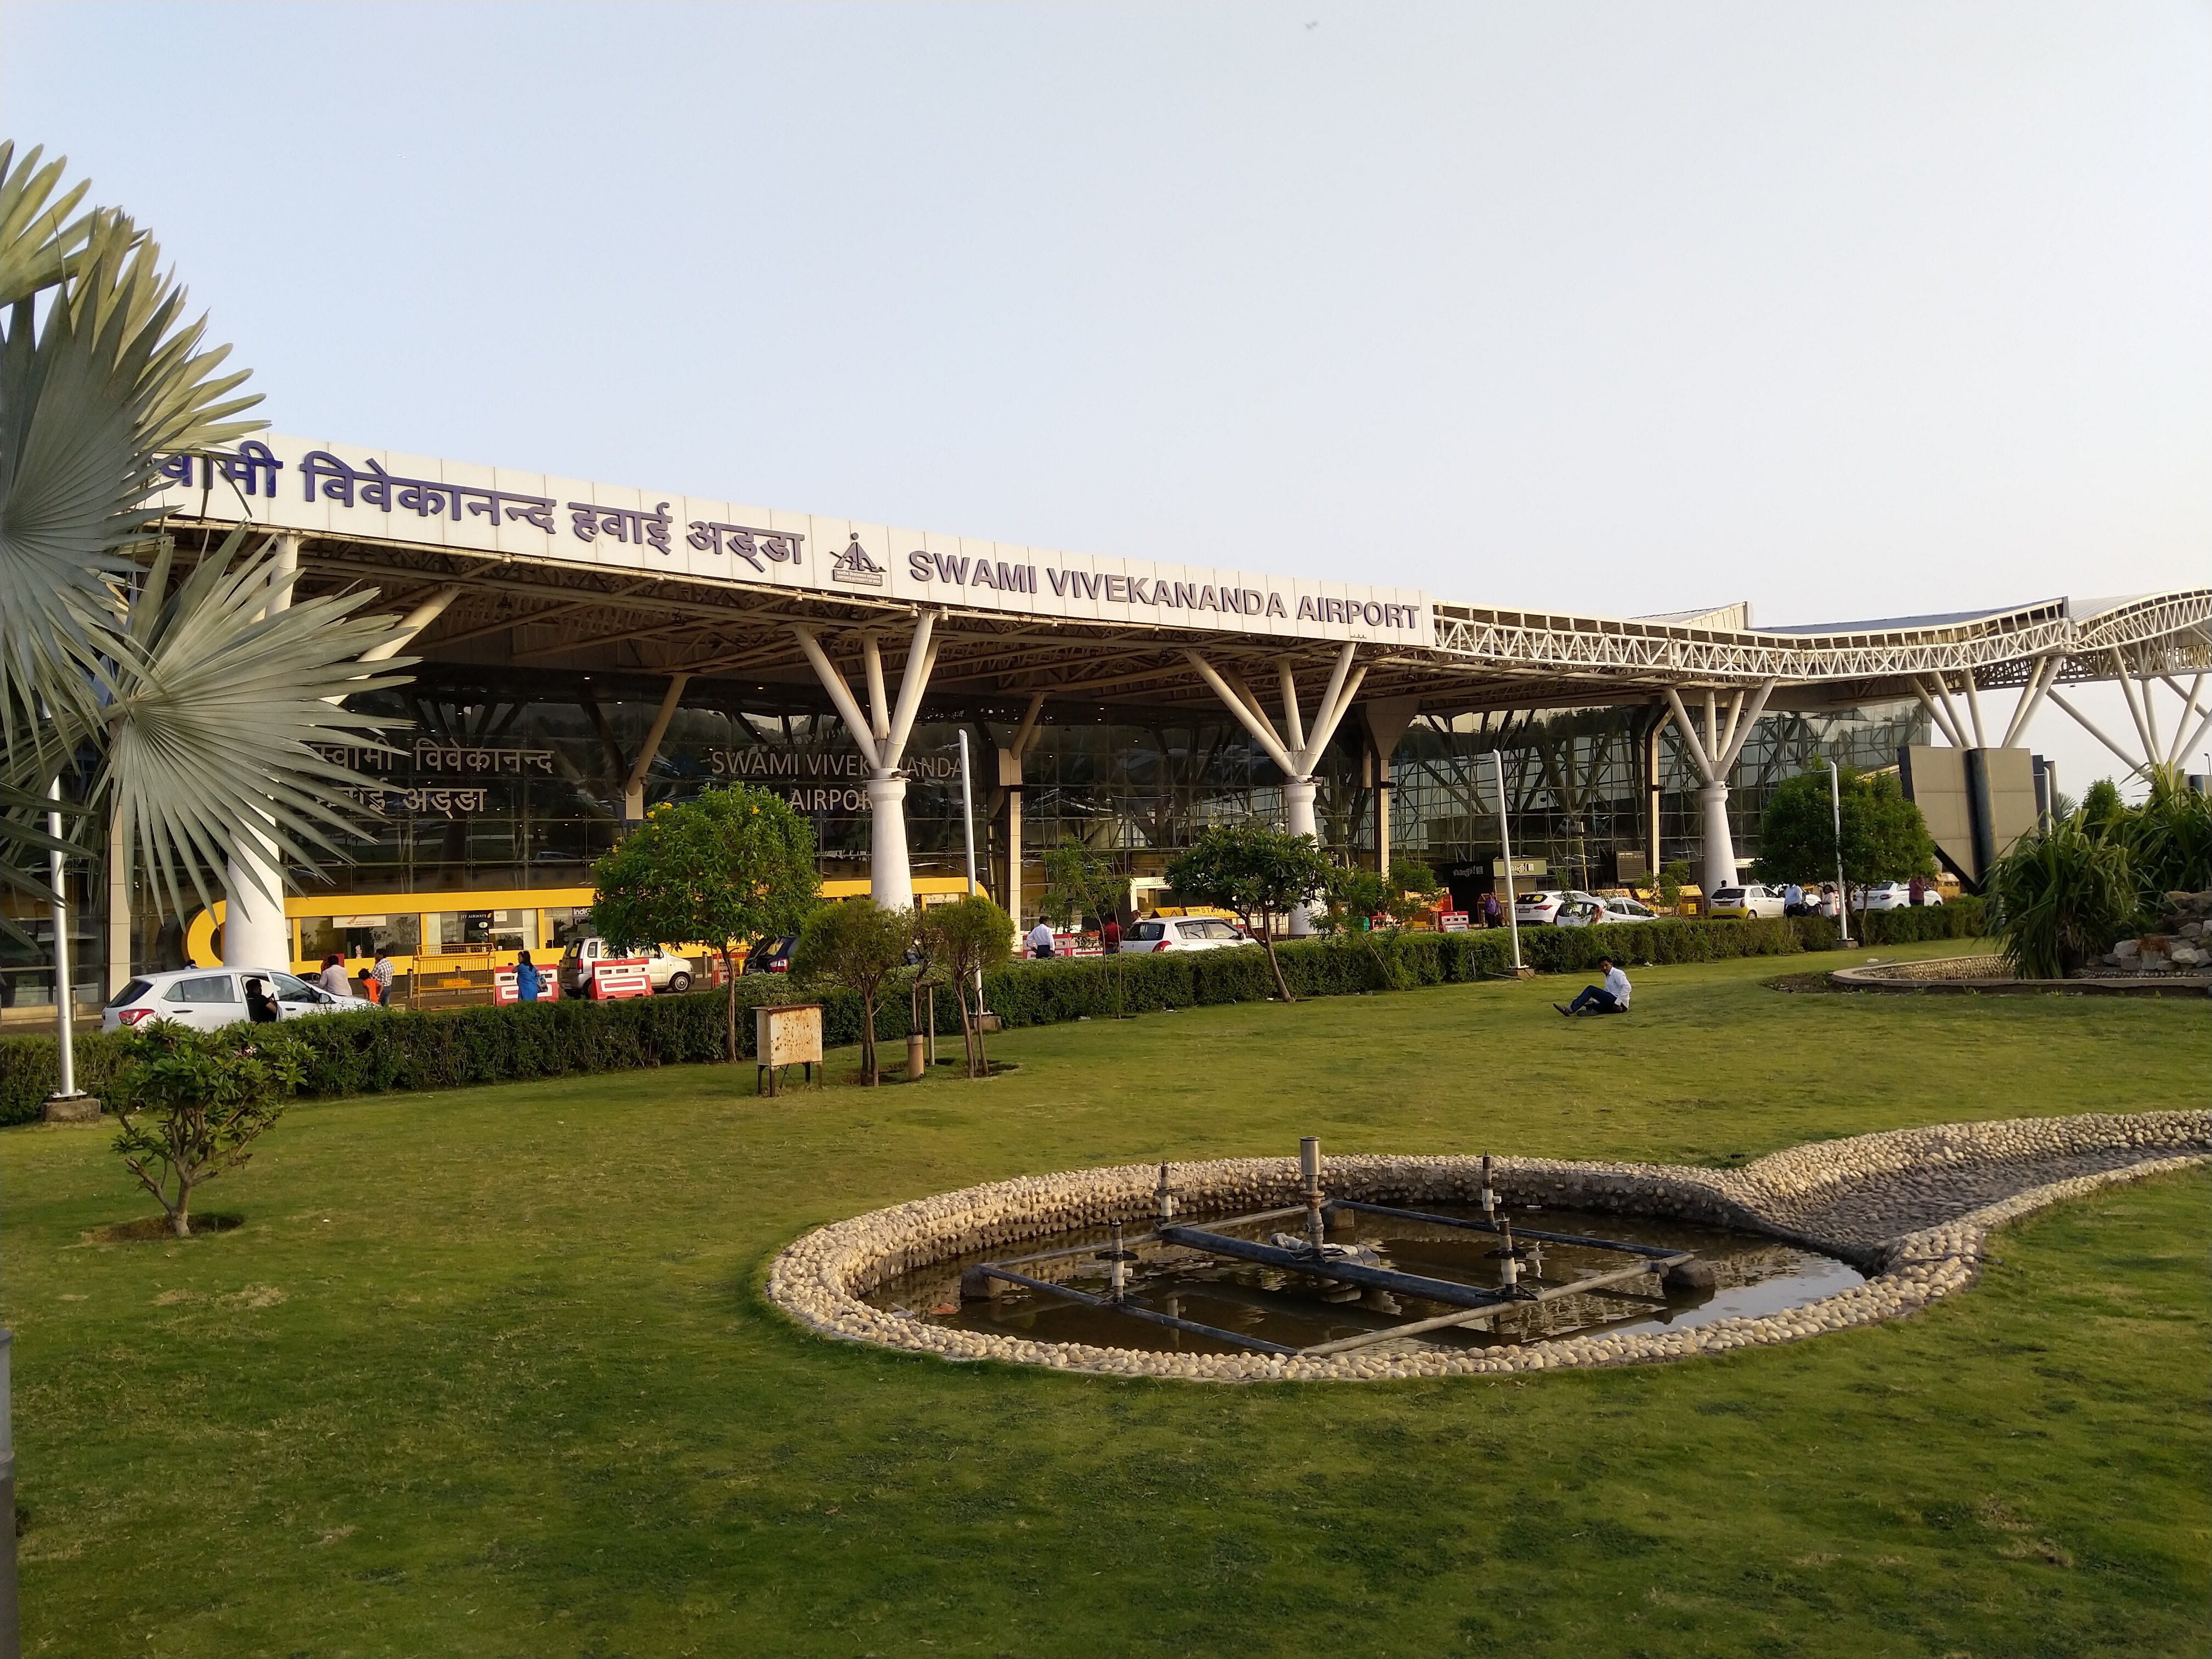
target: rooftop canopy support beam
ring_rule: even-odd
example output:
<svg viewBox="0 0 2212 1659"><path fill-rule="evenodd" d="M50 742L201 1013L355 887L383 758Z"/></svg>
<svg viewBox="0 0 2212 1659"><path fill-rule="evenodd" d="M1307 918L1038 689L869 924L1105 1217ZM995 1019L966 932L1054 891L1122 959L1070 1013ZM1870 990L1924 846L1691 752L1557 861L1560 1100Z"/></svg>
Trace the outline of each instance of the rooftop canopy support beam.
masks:
<svg viewBox="0 0 2212 1659"><path fill-rule="evenodd" d="M1704 891L1708 899L1717 889L1735 884L1736 872L1731 828L1728 818L1729 777L1778 682L1769 679L1758 688L1746 705L1740 691L1731 708L1726 732L1715 749L1710 742L1714 732L1714 706L1711 692L1706 695L1706 738L1702 739L1677 690L1669 686L1665 693L1685 750L1701 779L1699 795L1704 811Z"/></svg>
<svg viewBox="0 0 2212 1659"><path fill-rule="evenodd" d="M1298 705L1294 667L1286 658L1277 664L1285 726L1279 732L1242 678L1216 668L1194 648L1185 653L1194 669L1285 775L1285 829L1289 834L1317 837L1313 774L1366 677L1367 666L1356 662L1357 645L1348 641L1342 645L1310 728ZM1312 932L1310 908L1302 907L1291 913L1290 933L1298 936Z"/></svg>
<svg viewBox="0 0 2212 1659"><path fill-rule="evenodd" d="M909 641L896 706L887 708L886 682L875 636L863 636L863 673L871 708L864 714L841 671L808 627L793 623L791 631L854 739L870 772L865 787L872 817L871 897L886 908L904 909L913 905L912 876L903 807L908 780L900 765L937 655L934 611L920 614Z"/></svg>
<svg viewBox="0 0 2212 1659"><path fill-rule="evenodd" d="M638 823L644 817L644 791L652 767L690 677L684 672L672 676L638 757L623 784L623 814L625 823Z"/></svg>

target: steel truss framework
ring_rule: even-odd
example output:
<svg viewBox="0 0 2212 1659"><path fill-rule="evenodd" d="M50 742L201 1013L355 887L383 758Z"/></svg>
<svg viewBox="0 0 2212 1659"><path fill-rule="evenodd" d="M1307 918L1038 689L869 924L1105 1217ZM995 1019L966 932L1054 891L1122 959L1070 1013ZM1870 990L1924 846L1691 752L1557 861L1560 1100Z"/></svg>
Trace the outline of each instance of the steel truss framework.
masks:
<svg viewBox="0 0 2212 1659"><path fill-rule="evenodd" d="M1415 696L1423 713L1656 703L1668 688L1753 686L1778 681L1772 708L1823 709L1911 696L1915 676L1986 689L2025 685L2033 673L2062 683L2112 678L2118 664L2136 675L2193 673L2212 666L2212 586L2133 598L2078 617L2068 601L2054 600L1965 619L1817 635L1782 635L1666 619L1629 620L1435 604L1435 647L1361 646L1364 697ZM813 678L791 626L799 623L854 659L854 635L878 635L887 662L900 661L916 607L855 594L810 592L555 561L532 561L403 543L307 537L301 546L302 587L310 592L373 586L402 610L458 583L460 592L409 651L459 665L524 664L580 671L805 684ZM951 606L939 610L932 694L1028 696L1099 703L1216 706L1190 653L1257 673L1259 663L1326 672L1341 644L1145 624L1014 617ZM172 521L186 546L228 530L229 524Z"/></svg>

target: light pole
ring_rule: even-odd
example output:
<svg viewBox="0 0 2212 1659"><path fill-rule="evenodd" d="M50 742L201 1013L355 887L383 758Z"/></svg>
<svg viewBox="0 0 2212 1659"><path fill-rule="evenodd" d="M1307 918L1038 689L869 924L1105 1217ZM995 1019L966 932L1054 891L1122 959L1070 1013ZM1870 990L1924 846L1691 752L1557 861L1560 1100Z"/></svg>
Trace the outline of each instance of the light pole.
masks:
<svg viewBox="0 0 2212 1659"><path fill-rule="evenodd" d="M1848 922L1848 892L1844 884L1840 825L1840 797L1839 774L1837 763L1832 757L1827 763L1831 776L1832 795L1832 817L1834 842L1839 927L1838 944L1846 946L1851 943Z"/></svg>
<svg viewBox="0 0 2212 1659"><path fill-rule="evenodd" d="M967 731L963 727L957 732L966 867L967 894L971 899L977 892L976 867L972 812L969 742ZM983 1010L983 977L980 963L975 971L975 1004L980 1022Z"/></svg>
<svg viewBox="0 0 2212 1659"><path fill-rule="evenodd" d="M977 890L975 854L972 815L969 740L967 731L963 728L957 732L968 895L973 896Z"/></svg>
<svg viewBox="0 0 2212 1659"><path fill-rule="evenodd" d="M1514 899L1513 866L1501 759L1498 749L1491 750L1498 799L1506 892L1506 910L1510 934L1513 963L1516 976L1522 971Z"/></svg>

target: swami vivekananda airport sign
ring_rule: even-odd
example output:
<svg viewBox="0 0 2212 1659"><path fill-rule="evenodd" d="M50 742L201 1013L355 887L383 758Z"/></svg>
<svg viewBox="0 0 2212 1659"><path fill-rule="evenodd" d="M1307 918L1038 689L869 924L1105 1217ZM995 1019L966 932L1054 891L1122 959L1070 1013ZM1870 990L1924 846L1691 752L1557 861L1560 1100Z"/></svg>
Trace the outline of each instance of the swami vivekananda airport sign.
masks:
<svg viewBox="0 0 2212 1659"><path fill-rule="evenodd" d="M191 518L243 520L321 538L428 545L511 559L625 570L742 586L1082 620L1415 646L1433 644L1432 605L1422 591L1277 577L1228 569L1083 555L266 434L228 457L165 456L162 489L149 506Z"/></svg>

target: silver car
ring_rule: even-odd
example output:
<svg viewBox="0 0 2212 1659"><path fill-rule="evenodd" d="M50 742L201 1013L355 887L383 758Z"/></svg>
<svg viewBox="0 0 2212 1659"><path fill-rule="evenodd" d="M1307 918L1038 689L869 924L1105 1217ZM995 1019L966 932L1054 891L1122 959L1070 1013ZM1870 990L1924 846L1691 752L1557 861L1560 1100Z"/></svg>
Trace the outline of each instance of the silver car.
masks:
<svg viewBox="0 0 2212 1659"><path fill-rule="evenodd" d="M1556 915L1554 925L1562 927L1599 926L1648 921L1658 919L1658 914L1633 898L1614 896L1600 899L1577 899L1562 907Z"/></svg>
<svg viewBox="0 0 2212 1659"><path fill-rule="evenodd" d="M267 969L216 968L167 971L131 978L105 1006L100 1027L105 1031L138 1028L151 1020L163 1020L210 1030L247 1019L246 981L258 979L273 987L280 1018L288 1019L311 1014L350 1012L376 1006L363 998L336 995L289 973Z"/></svg>

